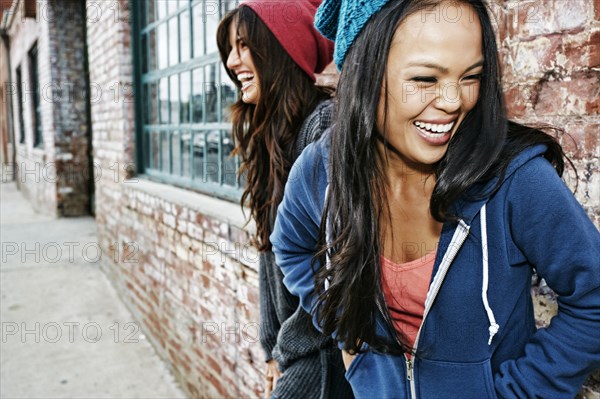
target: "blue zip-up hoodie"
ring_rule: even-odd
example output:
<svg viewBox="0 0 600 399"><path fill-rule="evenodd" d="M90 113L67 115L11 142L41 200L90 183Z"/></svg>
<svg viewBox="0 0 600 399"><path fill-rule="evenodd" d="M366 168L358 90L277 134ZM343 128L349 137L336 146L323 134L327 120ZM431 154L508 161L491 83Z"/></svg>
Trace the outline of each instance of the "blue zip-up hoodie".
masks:
<svg viewBox="0 0 600 399"><path fill-rule="evenodd" d="M501 187L491 198L475 201L459 201L455 206L461 222L444 224L438 247L430 288L426 299L424 319L415 344L416 355L411 361L404 357L367 351L356 356L346 374L357 398L573 398L589 373L600 366L600 234L551 165L543 156L546 146L538 145L523 152L511 162ZM327 133L322 139L307 148L292 168L271 239L277 262L284 274L284 282L290 291L300 297L302 306L309 312L314 311L314 277L311 261L315 251L327 187L329 138ZM536 330L530 288L533 267L558 295L559 313L553 318L549 327ZM377 325L378 334L390 334L380 316Z"/></svg>

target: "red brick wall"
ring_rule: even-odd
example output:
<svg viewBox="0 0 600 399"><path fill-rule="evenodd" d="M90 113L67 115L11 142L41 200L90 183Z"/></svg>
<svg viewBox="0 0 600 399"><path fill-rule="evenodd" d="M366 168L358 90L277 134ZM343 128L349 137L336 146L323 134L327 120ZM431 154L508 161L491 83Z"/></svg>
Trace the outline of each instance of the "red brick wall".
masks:
<svg viewBox="0 0 600 399"><path fill-rule="evenodd" d="M174 367L178 378L188 393L195 397L255 397L259 395L263 357L258 341L258 327L257 252L248 243L248 234L242 229L243 219L238 206L176 188L170 188L160 184L141 181L124 184L123 197L124 207L121 212L119 233L120 241L131 243L133 263L117 265L125 281L129 297L160 352Z"/></svg>
<svg viewBox="0 0 600 399"><path fill-rule="evenodd" d="M88 129L89 117L87 107L89 92L87 84L84 59L86 50L85 43L81 38L85 36L85 3L77 0L50 1L44 6L38 2L38 18L47 21L50 71L52 79L52 94L46 89L42 99L52 105L52 130L54 138L54 160L56 168L57 211L59 216L75 216L88 215L90 211L90 186L93 182L89 177L90 163L88 146L90 137Z"/></svg>

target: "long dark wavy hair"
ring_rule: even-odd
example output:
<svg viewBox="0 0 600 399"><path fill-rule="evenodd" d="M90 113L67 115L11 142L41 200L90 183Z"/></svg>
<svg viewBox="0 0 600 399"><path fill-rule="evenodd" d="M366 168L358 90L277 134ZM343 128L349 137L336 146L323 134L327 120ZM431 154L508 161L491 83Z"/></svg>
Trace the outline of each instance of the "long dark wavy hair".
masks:
<svg viewBox="0 0 600 399"><path fill-rule="evenodd" d="M349 353L358 353L363 342L378 351L399 353L410 350L407 339L393 328L383 294L380 265L382 222L386 216L385 179L377 144L379 134L385 141L386 131L378 132L376 126L377 110L381 91L388 78L386 68L391 42L398 26L409 16L420 10L438 5L440 0L392 0L370 20L354 42L345 59L338 89L338 106L330 138L330 183L320 229L319 250L312 265L325 264L327 254L330 258L330 268L320 267L315 276L316 291L319 295L316 306L317 318L325 334L335 333ZM525 148L542 142L549 147L545 155L561 176L564 168L563 151L555 139L541 130L527 127L508 120L503 99L495 36L486 7L482 0L462 0L473 8L482 25L484 65L478 102L464 120L451 140L443 158L432 167L436 181L430 201L430 213L439 222L455 221L460 215L452 214L452 204L477 184L499 176L499 188L509 162ZM382 315L394 340L386 340L376 334L375 322L378 312ZM326 242L326 222L331 224L333 242ZM492 192L477 194L485 197ZM330 286L325 290L326 279ZM384 108L387 116L387 100Z"/></svg>
<svg viewBox="0 0 600 399"><path fill-rule="evenodd" d="M249 48L260 82L260 95L256 105L243 103L241 95L231 107L231 119L235 144L233 155L241 156L241 166L238 172L238 179L246 175L247 185L240 202L249 208L252 216L256 223L257 233L255 244L260 251L267 251L271 249L269 237L276 214L276 209L283 197L284 189L293 160L295 140L304 120L321 100L328 95L316 87L313 81L291 58L265 24L251 8L242 6L228 13L221 21L217 30L217 42L222 62L226 66L227 59L232 48L229 41L229 24L236 24L238 36ZM233 72L226 68L230 78L240 89L241 85Z"/></svg>

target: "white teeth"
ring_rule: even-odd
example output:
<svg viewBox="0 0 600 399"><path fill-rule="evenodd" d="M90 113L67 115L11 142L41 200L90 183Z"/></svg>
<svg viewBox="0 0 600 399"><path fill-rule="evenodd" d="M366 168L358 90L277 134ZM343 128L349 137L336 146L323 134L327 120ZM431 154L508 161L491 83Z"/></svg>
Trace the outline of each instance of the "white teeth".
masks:
<svg viewBox="0 0 600 399"><path fill-rule="evenodd" d="M425 130L436 133L446 133L450 131L454 125L455 121L447 124L438 124L426 123L418 121L415 121L414 124L418 127Z"/></svg>
<svg viewBox="0 0 600 399"><path fill-rule="evenodd" d="M242 82L245 80L251 80L254 76L253 74L249 73L242 73L237 76L237 77L240 82Z"/></svg>

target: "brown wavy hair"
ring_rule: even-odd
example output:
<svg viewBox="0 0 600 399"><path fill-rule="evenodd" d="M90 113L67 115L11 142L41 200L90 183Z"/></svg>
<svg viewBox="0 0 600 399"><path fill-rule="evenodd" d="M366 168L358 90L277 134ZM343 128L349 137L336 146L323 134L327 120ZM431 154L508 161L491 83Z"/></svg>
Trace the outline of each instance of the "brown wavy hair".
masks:
<svg viewBox="0 0 600 399"><path fill-rule="evenodd" d="M240 155L241 165L238 171L238 180L246 176L247 185L241 198L241 206L248 206L256 223L257 235L254 245L261 251L271 250L270 235L278 206L282 199L289 172L294 159L294 148L297 135L305 119L318 103L328 97L323 91L316 87L313 81L292 59L257 14L248 7L242 6L226 14L219 24L217 31L217 42L222 62L229 76L239 89L241 85L234 73L226 67L226 62L232 48L229 41L229 28L232 23L236 24L238 36L245 42L249 49L260 81L260 94L256 105L243 103L240 93L237 101L230 107L233 137L235 145L232 155Z"/></svg>

